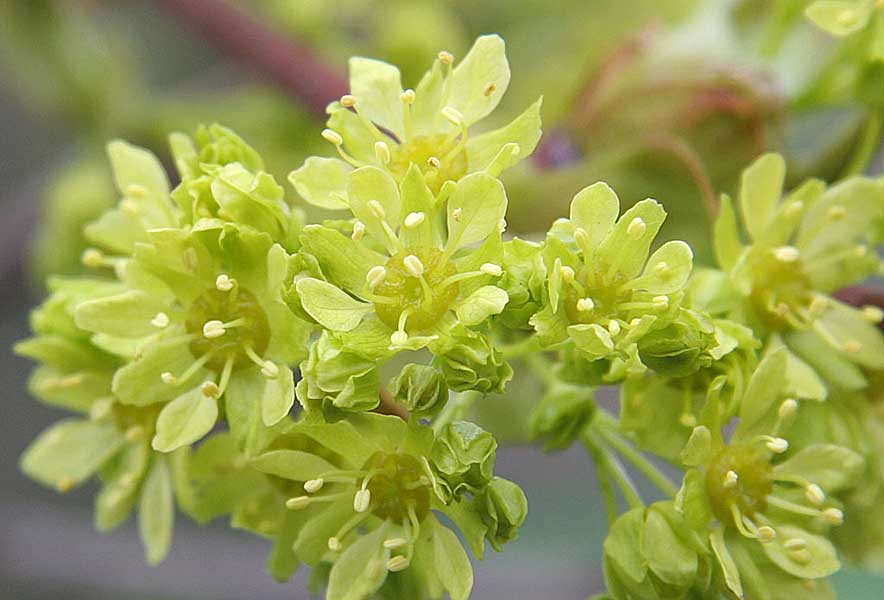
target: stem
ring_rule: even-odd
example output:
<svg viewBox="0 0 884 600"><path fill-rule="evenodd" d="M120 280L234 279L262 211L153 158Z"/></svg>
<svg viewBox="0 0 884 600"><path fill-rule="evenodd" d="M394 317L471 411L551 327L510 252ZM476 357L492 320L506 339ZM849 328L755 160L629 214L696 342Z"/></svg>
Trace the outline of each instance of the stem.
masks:
<svg viewBox="0 0 884 600"><path fill-rule="evenodd" d="M380 399L380 404L374 411L380 414L397 416L404 420L408 420L408 412L399 404L395 401L389 391L384 388L381 388L379 393Z"/></svg>
<svg viewBox="0 0 884 600"><path fill-rule="evenodd" d="M606 443L612 447L661 491L672 498L677 494L678 488L649 460L621 436L619 432L619 427L615 419L606 412L598 410L591 426L603 439Z"/></svg>
<svg viewBox="0 0 884 600"><path fill-rule="evenodd" d="M519 341L512 344L504 345L498 345L498 349L506 360L523 356L537 352L540 348L539 342L537 336L532 334Z"/></svg>
<svg viewBox="0 0 884 600"><path fill-rule="evenodd" d="M583 441L586 448L596 465L596 470L600 488L604 501L609 527L616 521L618 514L616 498L608 470L603 466L604 460L604 451L588 436L584 436Z"/></svg>
<svg viewBox="0 0 884 600"><path fill-rule="evenodd" d="M588 427L583 433L581 437L585 446L592 452L591 447L595 447L598 452L597 458L599 470L612 477L620 489L631 510L633 508L643 507L644 503L637 491L634 484L620 462L603 446L595 439L593 431Z"/></svg>
<svg viewBox="0 0 884 600"><path fill-rule="evenodd" d="M316 114L324 118L327 104L345 93L348 87L345 77L336 69L325 64L307 47L268 28L262 23L226 2L219 0L153 0L155 4L169 12L176 20L186 23L198 31L220 51L262 73L290 96L303 104Z"/></svg>
<svg viewBox="0 0 884 600"><path fill-rule="evenodd" d="M868 166L880 144L881 139L882 127L884 124L884 115L878 111L872 111L868 117L865 123L859 143L849 163L843 172L843 177L862 174Z"/></svg>

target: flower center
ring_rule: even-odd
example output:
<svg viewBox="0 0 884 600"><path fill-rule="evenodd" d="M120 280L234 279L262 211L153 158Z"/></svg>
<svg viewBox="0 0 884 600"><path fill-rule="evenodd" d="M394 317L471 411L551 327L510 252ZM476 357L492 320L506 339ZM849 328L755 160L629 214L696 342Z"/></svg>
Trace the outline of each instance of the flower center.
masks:
<svg viewBox="0 0 884 600"><path fill-rule="evenodd" d="M428 185L434 193L438 193L443 183L448 180L457 181L467 173L467 156L463 147L458 147L458 139L439 134L430 136L417 136L394 147L388 169L400 180L404 177L411 163L416 164L421 170L424 175Z"/></svg>
<svg viewBox="0 0 884 600"><path fill-rule="evenodd" d="M626 279L619 273L615 273L615 280L608 285L602 284L605 269L604 265L585 265L574 278L574 282L564 281L562 301L567 316L572 324L606 323L613 318L617 318L620 305L631 301L634 292L627 287L620 285Z"/></svg>
<svg viewBox="0 0 884 600"><path fill-rule="evenodd" d="M772 329L782 329L790 326L788 317L804 320L805 313L812 299L807 280L803 273L800 259L786 260L792 258L785 252L780 258L767 252L757 254L750 260L753 283L750 297L752 304L766 326Z"/></svg>
<svg viewBox="0 0 884 600"><path fill-rule="evenodd" d="M205 366L216 371L222 371L228 358L232 357L234 370L253 364L248 352L263 356L270 340L270 330L267 318L254 295L245 289L237 287L226 291L213 288L207 290L192 303L186 321L186 330L195 336L190 347L193 354L198 357L212 353ZM223 328L218 336L206 336L204 327L211 321L219 322Z"/></svg>
<svg viewBox="0 0 884 600"><path fill-rule="evenodd" d="M371 456L362 469L373 474L367 487L371 495L371 512L382 519L389 519L399 522L409 519L409 507L411 507L420 522L429 512L430 495L427 481L418 460L410 455L398 453L388 453L381 451Z"/></svg>
<svg viewBox="0 0 884 600"><path fill-rule="evenodd" d="M732 506L736 506L743 515L751 517L757 512L766 509L767 497L773 490L772 468L765 452L752 445L727 446L711 460L706 475L706 487L715 515L721 522L733 525L733 511Z"/></svg>
<svg viewBox="0 0 884 600"><path fill-rule="evenodd" d="M434 248L405 249L390 258L386 263L384 279L373 290L374 295L391 300L387 302L375 302L376 313L383 323L394 329L399 329L400 319L406 310L408 330L415 331L425 329L437 323L448 311L456 299L459 291L458 282L450 282L443 285L446 279L457 274L456 266L445 258L441 250ZM422 274L418 277L405 259L411 256L417 257L424 268Z"/></svg>

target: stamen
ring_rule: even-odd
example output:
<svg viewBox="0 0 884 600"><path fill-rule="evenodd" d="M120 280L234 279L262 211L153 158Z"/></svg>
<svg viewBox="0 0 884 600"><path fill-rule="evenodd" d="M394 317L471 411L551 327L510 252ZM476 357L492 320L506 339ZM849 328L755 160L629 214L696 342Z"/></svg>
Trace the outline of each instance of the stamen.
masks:
<svg viewBox="0 0 884 600"><path fill-rule="evenodd" d="M329 537L327 544L329 550L335 552L339 551L341 548L341 544L340 540L336 537Z"/></svg>
<svg viewBox="0 0 884 600"><path fill-rule="evenodd" d="M835 221L842 219L846 214L846 210L843 206L839 205L834 205L829 208L826 215L828 219Z"/></svg>
<svg viewBox="0 0 884 600"><path fill-rule="evenodd" d="M798 403L795 399L789 398L782 402L778 410L778 417L781 419L788 419L793 417L797 412L798 407Z"/></svg>
<svg viewBox="0 0 884 600"><path fill-rule="evenodd" d="M307 507L313 499L308 496L300 496L291 498L286 501L286 507L292 510L300 510Z"/></svg>
<svg viewBox="0 0 884 600"><path fill-rule="evenodd" d="M408 335L405 331L401 330L397 330L391 334L390 339L391 345L396 346L402 346L406 344L408 339Z"/></svg>
<svg viewBox="0 0 884 600"><path fill-rule="evenodd" d="M213 350L203 355L193 362L179 377L169 372L163 372L161 375L161 380L168 385L179 385L184 383L187 381L201 369L214 355Z"/></svg>
<svg viewBox="0 0 884 600"><path fill-rule="evenodd" d="M697 419L693 414L685 412L686 413L682 413L679 419L680 424L688 428L692 428L696 427L697 423ZM725 487L728 487L727 483L727 477L725 480Z"/></svg>
<svg viewBox="0 0 884 600"><path fill-rule="evenodd" d="M374 145L375 155L379 162L386 165L390 163L391 159L391 152L389 147L386 142L382 141L377 141Z"/></svg>
<svg viewBox="0 0 884 600"><path fill-rule="evenodd" d="M732 470L726 471L726 473L722 483L723 487L729 489L737 486L739 478L737 473Z"/></svg>
<svg viewBox="0 0 884 600"><path fill-rule="evenodd" d="M491 96L496 90L496 86L493 82L489 82L485 87L483 91L484 95L487 97Z"/></svg>
<svg viewBox="0 0 884 600"><path fill-rule="evenodd" d="M656 274L661 277L667 275L671 269L666 261L659 261L653 268Z"/></svg>
<svg viewBox="0 0 884 600"><path fill-rule="evenodd" d="M839 526L843 524L844 520L844 516L842 511L838 508L830 507L822 511L822 515L825 520L832 525Z"/></svg>
<svg viewBox="0 0 884 600"><path fill-rule="evenodd" d="M881 323L884 318L884 310L876 306L867 305L862 308L862 314L865 319L870 322L874 324Z"/></svg>
<svg viewBox="0 0 884 600"><path fill-rule="evenodd" d="M382 204L377 200L373 199L368 201L367 206L372 214L377 218L382 220L386 218L385 210Z"/></svg>
<svg viewBox="0 0 884 600"><path fill-rule="evenodd" d="M615 336L619 334L621 330L621 326L619 322L615 319L611 319L608 323L607 328L611 336Z"/></svg>
<svg viewBox="0 0 884 600"><path fill-rule="evenodd" d="M589 297L585 297L578 300L576 304L577 310L581 312L590 312L594 309L595 305L593 300Z"/></svg>
<svg viewBox="0 0 884 600"><path fill-rule="evenodd" d="M169 385L173 385L177 383L177 378L170 372L162 372L161 375L161 380L165 383Z"/></svg>
<svg viewBox="0 0 884 600"><path fill-rule="evenodd" d="M772 527L765 525L758 527L756 534L760 542L765 544L772 542L776 539L777 535L775 530Z"/></svg>
<svg viewBox="0 0 884 600"><path fill-rule="evenodd" d="M839 24L845 27L849 27L854 25L857 21L857 13L852 10L844 10L838 14L837 19Z"/></svg>
<svg viewBox="0 0 884 600"><path fill-rule="evenodd" d="M226 292L232 290L235 284L235 280L231 279L228 275L224 274L220 274L216 279L215 284L217 290Z"/></svg>
<svg viewBox="0 0 884 600"><path fill-rule="evenodd" d="M441 168L441 162L438 157L432 156L427 159L427 161L428 165L438 170L439 169Z"/></svg>
<svg viewBox="0 0 884 600"><path fill-rule="evenodd" d="M400 95L400 99L404 104L409 105L413 104L415 100L416 95L414 89L405 89Z"/></svg>
<svg viewBox="0 0 884 600"><path fill-rule="evenodd" d="M454 61L454 57L452 53L443 50L438 53L438 57L439 61L446 65L451 65Z"/></svg>
<svg viewBox="0 0 884 600"><path fill-rule="evenodd" d="M451 216L451 217L454 221L458 222L461 220L462 216L462 209L460 208L456 208L450 212Z"/></svg>
<svg viewBox="0 0 884 600"><path fill-rule="evenodd" d="M800 252L795 246L782 246L774 249L774 256L778 261L786 263L792 263L798 261L800 257Z"/></svg>
<svg viewBox="0 0 884 600"><path fill-rule="evenodd" d="M280 371L279 366L275 363L271 361L267 360L263 364L261 368L261 374L266 378L271 380L276 379L279 375Z"/></svg>
<svg viewBox="0 0 884 600"><path fill-rule="evenodd" d="M644 234L646 232L647 226L644 220L640 217L635 217L629 224L627 228L627 234L632 238L636 240L640 239Z"/></svg>
<svg viewBox="0 0 884 600"><path fill-rule="evenodd" d="M371 494L369 489L365 488L357 491L354 497L353 506L354 510L358 513L363 513L367 511L369 507L371 499Z"/></svg>
<svg viewBox="0 0 884 600"><path fill-rule="evenodd" d="M336 146L341 146L343 143L343 139L341 135L332 129L326 128L321 133L322 137L331 143Z"/></svg>
<svg viewBox="0 0 884 600"><path fill-rule="evenodd" d="M383 282L387 274L385 267L378 265L371 268L366 275L366 280L370 289L373 289Z"/></svg>
<svg viewBox="0 0 884 600"><path fill-rule="evenodd" d="M391 549L397 549L408 545L408 540L401 537L386 539L383 543L384 548Z"/></svg>
<svg viewBox="0 0 884 600"><path fill-rule="evenodd" d="M414 277L421 277L424 272L424 265L418 257L414 255L407 255L403 260L403 264L407 272Z"/></svg>
<svg viewBox="0 0 884 600"><path fill-rule="evenodd" d="M494 277L498 277L502 275L503 271L501 266L493 263L483 263L480 267L480 271L486 274Z"/></svg>
<svg viewBox="0 0 884 600"><path fill-rule="evenodd" d="M766 497L766 501L771 505L783 510L799 515L813 517L825 516L823 512L817 509L801 505L778 497L771 494Z"/></svg>
<svg viewBox="0 0 884 600"><path fill-rule="evenodd" d="M574 238L577 245L585 252L588 250L589 240L588 234L585 229L579 227L574 230Z"/></svg>
<svg viewBox="0 0 884 600"><path fill-rule="evenodd" d="M356 97L350 94L344 94L340 99L341 105L347 108L353 108L356 104Z"/></svg>
<svg viewBox="0 0 884 600"><path fill-rule="evenodd" d="M783 438L768 436L761 436L765 441L765 446L772 452L776 454L781 454L787 451L789 447L788 441Z"/></svg>
<svg viewBox="0 0 884 600"><path fill-rule="evenodd" d="M825 500L825 493L819 485L815 484L810 484L805 489L805 496L810 503L816 506L821 506Z"/></svg>
<svg viewBox="0 0 884 600"><path fill-rule="evenodd" d="M747 528L746 524L744 521L744 517L736 503L730 503L730 509L734 524L740 534L749 539L757 539L757 534Z"/></svg>
<svg viewBox="0 0 884 600"><path fill-rule="evenodd" d="M652 298L652 302L655 308L659 310L665 310L669 308L669 297L665 295L660 295Z"/></svg>
<svg viewBox="0 0 884 600"><path fill-rule="evenodd" d="M223 321L217 320L209 320L204 325L202 330L204 336L208 339L212 339L223 336L226 332Z"/></svg>
<svg viewBox="0 0 884 600"><path fill-rule="evenodd" d="M573 268L565 265L560 267L560 273L563 280L568 283L571 283L575 281L575 272Z"/></svg>
<svg viewBox="0 0 884 600"><path fill-rule="evenodd" d="M324 479L319 478L306 481L303 486L306 493L314 493L318 491L323 487L324 483Z"/></svg>
<svg viewBox="0 0 884 600"><path fill-rule="evenodd" d="M411 212L405 217L404 222L404 227L411 229L419 226L425 222L425 212Z"/></svg>
<svg viewBox="0 0 884 600"><path fill-rule="evenodd" d="M221 389L218 384L213 381L205 381L200 387L202 395L208 398L212 398L216 399L220 397L221 393Z"/></svg>
<svg viewBox="0 0 884 600"><path fill-rule="evenodd" d="M392 572L397 572L403 570L409 566L409 561L405 556L398 555L391 558L387 563L387 569Z"/></svg>
<svg viewBox="0 0 884 600"><path fill-rule="evenodd" d="M854 355L859 353L862 349L862 345L858 341L854 340L849 340L844 343L844 351L849 354Z"/></svg>
<svg viewBox="0 0 884 600"><path fill-rule="evenodd" d="M788 205L785 209L784 213L786 216L791 218L796 216L802 212L804 208L803 202L799 201L794 201Z"/></svg>
<svg viewBox="0 0 884 600"><path fill-rule="evenodd" d="M134 425L126 430L125 435L126 440L130 442L134 442L138 441L142 439L144 435L144 428L138 425Z"/></svg>
<svg viewBox="0 0 884 600"><path fill-rule="evenodd" d="M57 482L56 489L61 493L66 493L72 489L76 484L76 480L71 477L64 477Z"/></svg>
<svg viewBox="0 0 884 600"><path fill-rule="evenodd" d="M351 239L355 241L360 241L364 236L366 230L366 226L363 222L356 220L353 226L353 231L351 235Z"/></svg>
<svg viewBox="0 0 884 600"><path fill-rule="evenodd" d="M807 542L802 538L791 538L783 543L784 548L789 551L793 551L802 550L807 548Z"/></svg>
<svg viewBox="0 0 884 600"><path fill-rule="evenodd" d="M168 316L165 312L158 312L155 316L149 323L154 326L161 329L166 327L170 324L170 320Z"/></svg>
<svg viewBox="0 0 884 600"><path fill-rule="evenodd" d="M140 208L139 204L130 198L125 198L120 201L119 205L122 210L132 216L138 216L140 212ZM130 196L136 194L131 194L132 188L137 187L133 185L129 187Z"/></svg>

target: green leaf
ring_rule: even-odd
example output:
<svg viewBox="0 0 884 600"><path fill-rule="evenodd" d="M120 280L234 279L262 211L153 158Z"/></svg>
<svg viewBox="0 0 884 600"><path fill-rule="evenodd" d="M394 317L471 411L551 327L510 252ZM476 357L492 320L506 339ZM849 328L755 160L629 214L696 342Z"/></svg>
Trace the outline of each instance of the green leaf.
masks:
<svg viewBox="0 0 884 600"><path fill-rule="evenodd" d="M131 290L118 295L86 301L77 306L75 312L75 320L78 326L86 330L120 337L135 338L156 333L161 330L152 324L151 320L166 307L152 296L141 291Z"/></svg>
<svg viewBox="0 0 884 600"><path fill-rule="evenodd" d="M263 423L269 427L276 424L288 415L295 401L294 384L294 375L291 368L283 364L275 363L280 372L276 377L267 380L261 402Z"/></svg>
<svg viewBox="0 0 884 600"><path fill-rule="evenodd" d="M470 326L479 325L490 317L501 313L509 300L506 290L490 285L480 288L462 301L454 308L459 320L465 325Z"/></svg>
<svg viewBox="0 0 884 600"><path fill-rule="evenodd" d="M726 585L736 597L743 598L743 590L739 571L728 549L724 539L723 530L720 526L710 532L710 541L713 550L724 575Z"/></svg>
<svg viewBox="0 0 884 600"><path fill-rule="evenodd" d="M668 584L686 587L690 586L696 577L698 565L697 554L688 546L682 540L662 514L652 506L646 511L643 530L641 551L647 562L650 569L663 581Z"/></svg>
<svg viewBox="0 0 884 600"><path fill-rule="evenodd" d="M681 241L669 241L652 254L640 279L641 283L637 287L653 294L671 294L683 289L691 273L693 257L693 253L689 245Z"/></svg>
<svg viewBox="0 0 884 600"><path fill-rule="evenodd" d="M483 240L498 231L507 209L507 198L502 182L480 171L466 176L458 182L454 191L448 202L448 238L445 250L450 255L459 249Z"/></svg>
<svg viewBox="0 0 884 600"><path fill-rule="evenodd" d="M611 562L623 576L628 577L631 582L639 584L646 578L647 564L641 552L643 531L644 508L635 508L620 516L610 528L604 542L604 555L606 564Z"/></svg>
<svg viewBox="0 0 884 600"><path fill-rule="evenodd" d="M358 325L365 316L373 311L373 305L356 300L334 285L318 279L308 277L300 279L296 285L301 302L306 312L324 327L333 331L351 331Z"/></svg>
<svg viewBox="0 0 884 600"><path fill-rule="evenodd" d="M148 192L156 202L167 201L170 191L169 183L165 170L159 160L149 151L120 140L113 140L107 146L107 151L112 167L117 188L124 194L129 194L130 186L139 186Z"/></svg>
<svg viewBox="0 0 884 600"><path fill-rule="evenodd" d="M188 342L177 339L169 339L147 345L142 355L118 370L114 374L112 390L122 403L137 406L146 406L150 404L168 402L180 394L180 388L164 383L161 378L162 373L167 372L177 375L182 373L193 364L195 359L190 351ZM194 379L203 379L209 374L204 368L193 374Z"/></svg>
<svg viewBox="0 0 884 600"><path fill-rule="evenodd" d="M728 195L722 194L720 204L720 212L714 224L714 246L715 254L718 264L724 271L729 272L735 267L743 250L743 246L741 242L735 213L731 199Z"/></svg>
<svg viewBox="0 0 884 600"><path fill-rule="evenodd" d="M334 563L330 572L326 600L363 600L375 592L383 583L387 575L385 556L386 551L383 545L387 529L386 523L362 536L352 543Z"/></svg>
<svg viewBox="0 0 884 600"><path fill-rule="evenodd" d="M349 60L350 82L350 93L356 97L356 110L370 121L391 131L400 139L404 139L403 102L399 99L402 92L400 73L397 67L381 61L359 57L354 57Z"/></svg>
<svg viewBox="0 0 884 600"><path fill-rule="evenodd" d="M366 287L366 274L372 267L383 264L385 257L335 230L319 225L307 225L301 233L300 238L303 250L315 257L329 280L354 293L358 293Z"/></svg>
<svg viewBox="0 0 884 600"><path fill-rule="evenodd" d="M831 34L840 37L846 36L862 29L867 25L872 12L874 3L845 0L817 0L805 9L805 16L816 25Z"/></svg>
<svg viewBox="0 0 884 600"><path fill-rule="evenodd" d="M174 502L172 482L168 466L164 457L160 456L155 456L150 470L144 483L140 498L138 514L138 526L140 537L145 548L147 561L151 565L159 564L166 556L171 545L174 523Z"/></svg>
<svg viewBox="0 0 884 600"><path fill-rule="evenodd" d="M834 547L830 541L822 536L810 533L798 527L790 525L778 525L776 539L762 546L767 557L778 566L789 574L806 579L815 579L829 576L840 570L840 564ZM805 540L806 548L806 556L800 558L784 546L793 539Z"/></svg>
<svg viewBox="0 0 884 600"><path fill-rule="evenodd" d="M98 530L104 532L112 530L121 524L130 515L140 491L140 484L149 465L150 450L143 440L137 440L126 445L116 456L110 465L106 465L102 477L106 483L95 497L94 523Z"/></svg>
<svg viewBox="0 0 884 600"><path fill-rule="evenodd" d="M436 572L443 586L450 596L451 600L468 600L473 584L473 573L471 563L456 534L433 518L428 522L433 524L433 552L435 560Z"/></svg>
<svg viewBox="0 0 884 600"><path fill-rule="evenodd" d="M28 447L21 458L20 467L25 474L45 485L54 487L64 492L80 484L90 477L123 446L125 439L113 424L74 419L68 419L57 423L42 432Z"/></svg>
<svg viewBox="0 0 884 600"><path fill-rule="evenodd" d="M774 475L778 477L796 477L803 478L822 487L828 493L835 492L857 483L864 470L865 462L862 456L853 451L843 447L831 444L814 444L801 449L787 460L774 467Z"/></svg>
<svg viewBox="0 0 884 600"><path fill-rule="evenodd" d="M597 257L609 264L611 268L616 269L627 278L632 278L639 274L647 259L650 247L666 216L666 212L656 200L646 199L637 203L622 215L599 249ZM638 219L644 224L636 228Z"/></svg>
<svg viewBox="0 0 884 600"><path fill-rule="evenodd" d="M260 472L295 481L302 482L317 478L322 475L337 470L335 466L324 459L314 454L297 450L271 450L252 459L251 465Z"/></svg>
<svg viewBox="0 0 884 600"><path fill-rule="evenodd" d="M379 242L386 243L388 237L383 224L384 222L395 231L402 221L402 202L396 182L388 172L372 166L366 166L355 170L350 175L348 182L348 195L351 209L355 217L364 223L369 233ZM380 205L384 215L378 215L375 203Z"/></svg>
<svg viewBox="0 0 884 600"><path fill-rule="evenodd" d="M443 233L433 195L427 185L423 174L417 165L411 163L407 172L400 185L400 189L403 206L402 213L406 216L412 213L424 213L424 219L422 223L408 227L404 226L400 228L399 239L404 247L413 248L436 246L441 243Z"/></svg>
<svg viewBox="0 0 884 600"><path fill-rule="evenodd" d="M709 429L705 426L699 426L694 428L686 446L681 453L681 462L687 466L697 466L703 464L710 458L711 452L711 434Z"/></svg>
<svg viewBox="0 0 884 600"><path fill-rule="evenodd" d="M460 111L464 118L465 125L469 126L478 121L494 110L508 87L510 79L510 71L505 52L505 43L498 35L486 35L478 38L468 53L452 72L451 89L447 104Z"/></svg>
<svg viewBox="0 0 884 600"><path fill-rule="evenodd" d="M568 326L567 331L569 336L574 342L578 349L592 359L601 358L607 356L613 351L614 347L613 341L609 332L604 328L597 324L579 324Z"/></svg>
<svg viewBox="0 0 884 600"><path fill-rule="evenodd" d="M152 447L159 452L170 452L180 447L191 444L205 436L214 426L218 416L217 400L203 393L200 385L179 396L164 406L157 418L156 432L152 442Z"/></svg>
<svg viewBox="0 0 884 600"><path fill-rule="evenodd" d="M770 153L762 156L749 166L742 174L739 195L739 200L743 221L748 232L753 239L761 236L765 228L770 222L774 214L782 193L785 176L785 160L778 154Z"/></svg>
<svg viewBox="0 0 884 600"><path fill-rule="evenodd" d="M512 164L532 154L540 139L542 132L542 125L540 112L543 99L541 97L521 114L508 124L500 128L469 139L466 146L466 150L469 163L467 171L472 172L483 170L490 165L504 145L508 143L518 143L519 151Z"/></svg>
<svg viewBox="0 0 884 600"><path fill-rule="evenodd" d="M309 157L300 168L291 172L288 178L298 194L308 203L318 207L332 210L345 209L349 207L347 196L347 176L354 169L343 160L335 158Z"/></svg>
<svg viewBox="0 0 884 600"><path fill-rule="evenodd" d="M598 182L583 189L574 196L570 206L570 219L576 227L583 229L587 233L588 247L594 249L599 247L612 230L620 210L620 204L619 199L613 189L604 182Z"/></svg>
<svg viewBox="0 0 884 600"><path fill-rule="evenodd" d="M786 382L784 376L787 366L787 352L782 348L770 353L761 360L753 374L743 398L740 409L740 422L735 436L745 440L753 435L766 432L770 420L778 408Z"/></svg>

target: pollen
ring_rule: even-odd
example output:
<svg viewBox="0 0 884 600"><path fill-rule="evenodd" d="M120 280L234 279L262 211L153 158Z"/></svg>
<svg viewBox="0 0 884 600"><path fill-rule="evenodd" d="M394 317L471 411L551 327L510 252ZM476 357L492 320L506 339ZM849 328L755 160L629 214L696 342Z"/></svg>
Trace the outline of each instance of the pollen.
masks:
<svg viewBox="0 0 884 600"><path fill-rule="evenodd" d="M205 381L200 387L202 395L208 398L213 398L217 399L221 395L221 391L219 387L215 382L211 381Z"/></svg>
<svg viewBox="0 0 884 600"><path fill-rule="evenodd" d="M397 549L405 546L408 544L408 540L401 537L391 538L384 541L383 544L384 548L391 549Z"/></svg>
<svg viewBox="0 0 884 600"><path fill-rule="evenodd" d="M324 139L336 146L339 146L343 144L343 139L341 135L337 132L331 129L325 128L321 134Z"/></svg>
<svg viewBox="0 0 884 600"><path fill-rule="evenodd" d="M405 217L404 222L405 227L411 229L419 226L425 222L425 213L421 212L411 212Z"/></svg>
<svg viewBox="0 0 884 600"><path fill-rule="evenodd" d="M404 104L409 105L413 104L415 100L416 95L414 90L410 89L405 89L400 95L400 99Z"/></svg>
<svg viewBox="0 0 884 600"><path fill-rule="evenodd" d="M378 265L371 268L366 275L366 280L370 289L373 289L383 282L387 274L386 269L382 266Z"/></svg>
<svg viewBox="0 0 884 600"><path fill-rule="evenodd" d="M224 335L226 331L223 322L219 320L209 320L203 325L202 332L204 337L208 339L214 339Z"/></svg>
<svg viewBox="0 0 884 600"><path fill-rule="evenodd" d="M456 208L451 211L451 217L454 221L458 222L461 220L462 216L462 209L460 208Z"/></svg>
<svg viewBox="0 0 884 600"><path fill-rule="evenodd" d="M778 409L778 416L782 419L791 418L797 413L798 405L797 400L789 398L783 401L780 405Z"/></svg>
<svg viewBox="0 0 884 600"><path fill-rule="evenodd" d="M618 320L613 319L608 322L607 328L609 332L613 337L619 334L621 330L621 326Z"/></svg>
<svg viewBox="0 0 884 600"><path fill-rule="evenodd" d="M570 283L575 280L575 273L574 269L569 266L560 266L560 273L564 281Z"/></svg>
<svg viewBox="0 0 884 600"><path fill-rule="evenodd" d="M859 353L862 349L862 345L858 341L854 340L848 340L844 345L844 349L847 354L854 355Z"/></svg>
<svg viewBox="0 0 884 600"><path fill-rule="evenodd" d="M867 305L862 308L862 314L865 319L870 322L876 324L880 323L884 318L884 310L876 306Z"/></svg>
<svg viewBox="0 0 884 600"><path fill-rule="evenodd" d="M647 226L644 220L640 217L635 217L629 224L626 231L630 238L637 240L641 238L646 233Z"/></svg>
<svg viewBox="0 0 884 600"><path fill-rule="evenodd" d="M802 538L791 538L783 543L784 548L789 551L798 551L803 550L807 548L807 542Z"/></svg>
<svg viewBox="0 0 884 600"><path fill-rule="evenodd" d="M804 210L804 206L803 202L799 201L794 201L786 207L784 212L787 217L793 217L797 216Z"/></svg>
<svg viewBox="0 0 884 600"><path fill-rule="evenodd" d="M441 114L444 118L457 127L461 127L464 123L464 116L460 111L453 107L449 106L444 106L441 111Z"/></svg>
<svg viewBox="0 0 884 600"><path fill-rule="evenodd" d="M782 438L770 438L764 445L772 452L776 454L781 454L787 451L789 447L788 441Z"/></svg>
<svg viewBox="0 0 884 600"><path fill-rule="evenodd" d="M386 219L386 212L382 204L376 199L368 200L367 206L373 215L379 219Z"/></svg>
<svg viewBox="0 0 884 600"><path fill-rule="evenodd" d="M286 501L286 507L292 510L300 510L306 508L310 503L311 499L307 496L299 496L291 498Z"/></svg>
<svg viewBox="0 0 884 600"><path fill-rule="evenodd" d="M221 274L217 276L215 283L216 289L226 292L232 290L235 284L235 281L225 274Z"/></svg>
<svg viewBox="0 0 884 600"><path fill-rule="evenodd" d="M822 515L825 520L832 525L839 526L843 524L844 518L843 511L837 508L831 507L822 511Z"/></svg>
<svg viewBox="0 0 884 600"><path fill-rule="evenodd" d="M579 227L574 230L574 236L575 242L581 247L586 247L589 243L589 238L588 234L585 229Z"/></svg>
<svg viewBox="0 0 884 600"><path fill-rule="evenodd" d="M669 308L670 301L668 296L664 295L660 295L652 298L652 302L655 308L659 310L665 310Z"/></svg>
<svg viewBox="0 0 884 600"><path fill-rule="evenodd" d="M336 537L329 537L327 544L329 550L335 552L339 551L341 548L341 544L340 540Z"/></svg>
<svg viewBox="0 0 884 600"><path fill-rule="evenodd" d="M124 198L120 203L120 208L125 212L133 216L137 216L140 212L140 208L139 204L130 198Z"/></svg>
<svg viewBox="0 0 884 600"><path fill-rule="evenodd" d="M265 378L270 379L275 379L279 376L280 370L277 364L271 361L265 361L261 369L261 373Z"/></svg>
<svg viewBox="0 0 884 600"><path fill-rule="evenodd" d="M391 558L387 563L387 569L392 572L402 571L410 565L409 561L406 557L401 555L398 555Z"/></svg>
<svg viewBox="0 0 884 600"><path fill-rule="evenodd" d="M165 383L169 385L173 385L177 383L177 377L170 372L166 371L161 374L161 380Z"/></svg>
<svg viewBox="0 0 884 600"><path fill-rule="evenodd" d="M777 535L775 530L772 527L764 525L766 526L760 526L757 531L758 540L762 543L768 543L772 542L776 539Z"/></svg>
<svg viewBox="0 0 884 600"><path fill-rule="evenodd" d="M810 503L816 506L822 505L825 500L825 493L819 485L815 484L810 484L805 489L805 496Z"/></svg>
<svg viewBox="0 0 884 600"><path fill-rule="evenodd" d="M441 162L438 157L432 156L430 156L427 160L427 164L432 167L436 169L440 169L442 165L441 166Z"/></svg>
<svg viewBox="0 0 884 600"><path fill-rule="evenodd" d="M577 310L583 312L589 312L593 310L595 306L594 302L590 297L586 297L578 300L576 304Z"/></svg>
<svg viewBox="0 0 884 600"><path fill-rule="evenodd" d="M318 491L322 488L324 484L324 480L321 478L307 480L303 485L305 492L310 493L314 493Z"/></svg>
<svg viewBox="0 0 884 600"><path fill-rule="evenodd" d="M438 53L438 58L440 62L447 65L451 65L454 61L454 57L452 53L443 50Z"/></svg>
<svg viewBox="0 0 884 600"><path fill-rule="evenodd" d="M89 248L83 252L81 259L83 265L90 268L96 268L103 265L105 258L102 252L94 248Z"/></svg>
<svg viewBox="0 0 884 600"><path fill-rule="evenodd" d="M723 487L728 488L733 488L737 486L739 478L737 473L733 470L729 470L725 475L722 483Z"/></svg>
<svg viewBox="0 0 884 600"><path fill-rule="evenodd" d="M356 97L350 94L344 94L340 99L341 105L347 108L353 108L356 104Z"/></svg>
<svg viewBox="0 0 884 600"><path fill-rule="evenodd" d="M374 147L375 155L380 162L384 164L389 164L391 160L391 154L390 149L387 143L383 141L376 141Z"/></svg>
<svg viewBox="0 0 884 600"><path fill-rule="evenodd" d="M660 261L653 268L655 273L659 276L664 276L669 274L671 270L667 262L665 261Z"/></svg>
<svg viewBox="0 0 884 600"><path fill-rule="evenodd" d="M351 239L355 241L359 241L363 238L365 233L366 227L364 223L360 221L356 221L353 226L353 231L351 235Z"/></svg>
<svg viewBox="0 0 884 600"><path fill-rule="evenodd" d="M168 316L165 312L158 312L155 316L149 323L154 326L161 329L166 327L170 324L170 320Z"/></svg>
<svg viewBox="0 0 884 600"><path fill-rule="evenodd" d="M357 513L363 513L367 511L369 507L371 499L371 492L367 489L359 489L354 496L353 507Z"/></svg>
<svg viewBox="0 0 884 600"><path fill-rule="evenodd" d="M56 486L57 490L61 493L66 493L72 489L73 489L76 484L75 478L69 477L64 477L59 480Z"/></svg>
<svg viewBox="0 0 884 600"><path fill-rule="evenodd" d="M846 216L846 210L844 206L838 205L832 205L828 210L826 214L827 218L834 221L840 220Z"/></svg>
<svg viewBox="0 0 884 600"><path fill-rule="evenodd" d="M680 424L688 428L694 428L697 424L697 420L694 414L687 413L682 413L679 419Z"/></svg>
<svg viewBox="0 0 884 600"><path fill-rule="evenodd" d="M401 346L407 344L408 336L406 332L402 330L398 330L391 334L390 341L393 346Z"/></svg>

